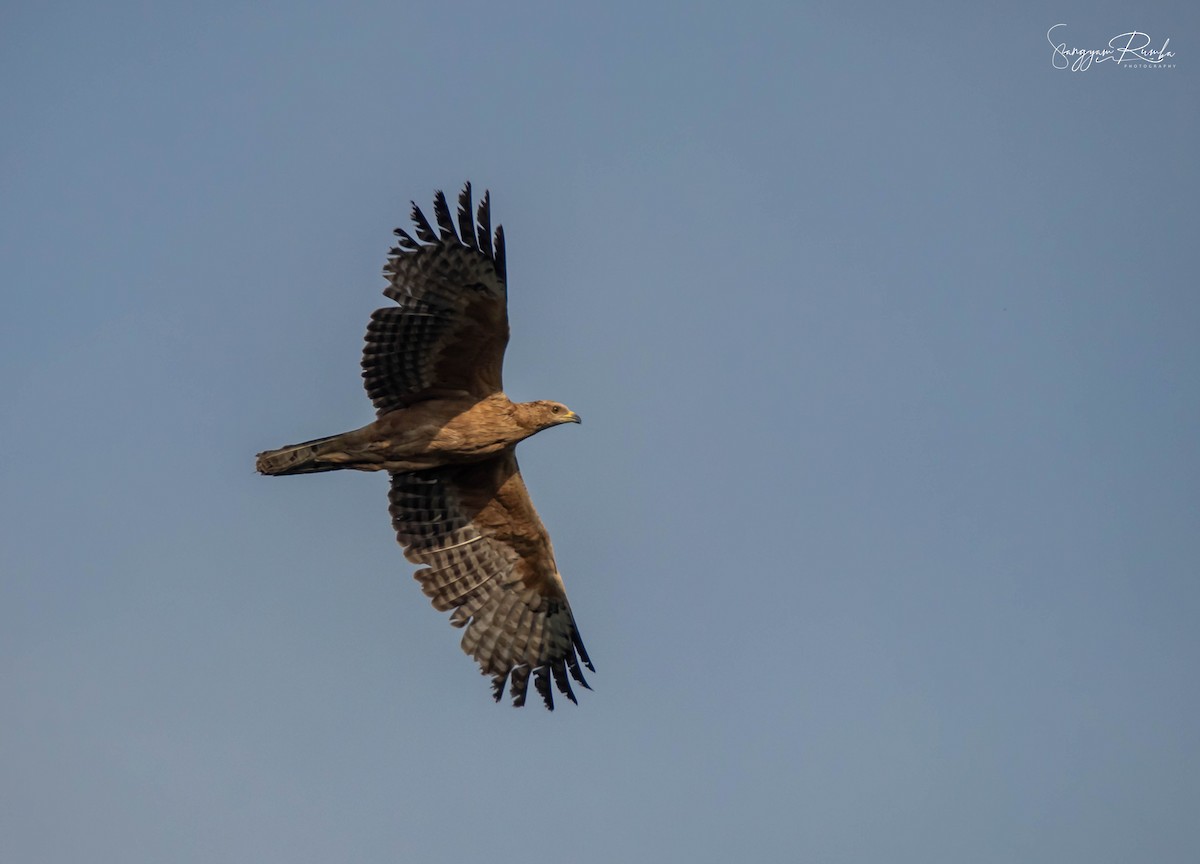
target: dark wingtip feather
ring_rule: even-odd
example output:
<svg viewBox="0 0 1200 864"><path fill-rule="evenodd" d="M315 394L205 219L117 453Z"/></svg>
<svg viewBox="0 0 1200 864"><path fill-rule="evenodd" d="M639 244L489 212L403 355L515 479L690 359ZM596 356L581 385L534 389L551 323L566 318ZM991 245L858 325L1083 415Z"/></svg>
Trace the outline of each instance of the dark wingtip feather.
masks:
<svg viewBox="0 0 1200 864"><path fill-rule="evenodd" d="M540 694L547 709L552 711L554 710L553 695L550 683L550 675L548 667L542 666L535 670L534 675L534 681L536 690Z"/></svg>
<svg viewBox="0 0 1200 864"><path fill-rule="evenodd" d="M497 674L492 676L492 688L494 701L498 703L500 702L504 693L506 682L506 674Z"/></svg>
<svg viewBox="0 0 1200 864"><path fill-rule="evenodd" d="M576 653L573 649L567 657L567 667L572 677L578 683L586 689L590 690L592 689L582 674Z"/></svg>
<svg viewBox="0 0 1200 864"><path fill-rule="evenodd" d="M491 243L490 200L490 191L486 189L484 195L479 204L477 214L478 240L480 250L490 258L493 254Z"/></svg>
<svg viewBox="0 0 1200 864"><path fill-rule="evenodd" d="M417 237L422 241L428 243L438 243L438 238L422 211L414 201L412 204L412 208L410 216L415 226Z"/></svg>
<svg viewBox="0 0 1200 864"><path fill-rule="evenodd" d="M442 190L437 190L434 199L434 211L440 234L440 239L444 242L458 242L458 237L456 233L446 197Z"/></svg>
<svg viewBox="0 0 1200 864"><path fill-rule="evenodd" d="M395 228L393 233L398 239L398 247L407 251L415 251L421 248L419 243L408 234L407 232L400 228Z"/></svg>
<svg viewBox="0 0 1200 864"><path fill-rule="evenodd" d="M503 282L506 277L506 259L503 229L497 225L494 234L491 227L490 194L486 189L473 218L472 211L472 186L468 180L462 188L458 200L456 217L452 214L445 193L439 189L434 196L434 215L437 226L437 231L415 201L411 202L410 216L413 223L416 239L402 228L395 228L393 232L398 239L397 246L389 252L392 256L420 250L424 244L441 244L453 242L477 249L493 260L495 272Z"/></svg>
<svg viewBox="0 0 1200 864"><path fill-rule="evenodd" d="M495 271L501 282L506 281L506 261L505 244L503 227L498 225L495 231L494 249L495 247L494 258Z"/></svg>
<svg viewBox="0 0 1200 864"><path fill-rule="evenodd" d="M525 704L530 671L528 666L518 666L511 669L511 686L510 693L514 707L521 707Z"/></svg>
<svg viewBox="0 0 1200 864"><path fill-rule="evenodd" d="M478 241L476 235L472 204L471 185L468 180L459 194L457 214L459 229L462 243L471 248L478 248Z"/></svg>
<svg viewBox="0 0 1200 864"><path fill-rule="evenodd" d="M583 644L578 629L574 626L574 622L572 619L572 641L578 653L579 657L590 671L595 672L595 668L592 663Z"/></svg>
<svg viewBox="0 0 1200 864"><path fill-rule="evenodd" d="M570 701L577 705L577 700L570 685L565 666L561 660L551 665L551 670L553 674L554 682L560 692L567 696Z"/></svg>

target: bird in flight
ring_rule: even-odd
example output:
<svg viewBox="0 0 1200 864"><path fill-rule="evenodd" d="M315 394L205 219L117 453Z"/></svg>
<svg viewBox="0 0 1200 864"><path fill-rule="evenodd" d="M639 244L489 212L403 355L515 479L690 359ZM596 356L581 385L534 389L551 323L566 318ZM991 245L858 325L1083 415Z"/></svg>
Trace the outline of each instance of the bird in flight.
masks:
<svg viewBox="0 0 1200 864"><path fill-rule="evenodd" d="M436 609L451 612L450 623L465 630L461 646L492 679L494 699L500 702L507 682L514 706L524 705L530 677L547 708L554 710L554 688L576 703L570 679L589 689L580 667L595 671L580 637L548 535L535 510L514 457L517 443L549 427L580 422L579 415L553 400L513 403L502 391L502 363L509 336L504 233L500 225L492 232L488 192L474 211L469 182L459 195L456 220L441 190L434 197L435 229L414 202L411 214L416 237L399 228L383 272L388 284L383 293L398 305L378 309L371 315L362 362L364 385L378 418L360 429L259 453L256 470L265 475L292 475L344 469L390 472L389 510L394 528L408 560L423 567L413 574Z"/></svg>

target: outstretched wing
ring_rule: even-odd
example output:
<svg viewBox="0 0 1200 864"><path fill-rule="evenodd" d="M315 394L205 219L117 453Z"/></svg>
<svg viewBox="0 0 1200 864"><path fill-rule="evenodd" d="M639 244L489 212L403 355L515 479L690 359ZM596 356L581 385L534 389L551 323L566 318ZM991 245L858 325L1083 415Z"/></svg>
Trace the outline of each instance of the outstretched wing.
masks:
<svg viewBox="0 0 1200 864"><path fill-rule="evenodd" d="M580 637L555 562L550 540L532 505L511 448L492 460L392 476L389 498L393 524L410 562L427 565L414 574L437 610L452 611L451 624L465 628L462 649L478 661L484 674L492 676L494 697L499 702L509 678L513 705L524 705L530 676L547 707L553 710L552 678L559 691L575 702L568 675L587 689L579 661L594 671Z"/></svg>
<svg viewBox="0 0 1200 864"><path fill-rule="evenodd" d="M379 415L429 398L466 392L480 398L502 390L502 363L509 332L506 305L505 254L503 229L498 226L492 235L489 196L486 192L473 218L470 183L459 194L456 230L444 193L437 191L434 202L435 230L414 202L412 212L416 239L397 227L398 245L392 249L383 273L390 283L383 293L399 305L378 309L371 315L362 362L364 385Z"/></svg>

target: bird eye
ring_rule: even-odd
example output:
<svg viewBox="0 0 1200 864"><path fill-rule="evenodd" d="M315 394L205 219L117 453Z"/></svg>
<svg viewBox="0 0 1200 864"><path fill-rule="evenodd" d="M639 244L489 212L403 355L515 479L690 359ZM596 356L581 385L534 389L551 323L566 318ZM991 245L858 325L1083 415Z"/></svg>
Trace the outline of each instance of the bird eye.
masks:
<svg viewBox="0 0 1200 864"><path fill-rule="evenodd" d="M552 413L556 413L556 414L560 412L560 407L556 405L551 407Z"/></svg>

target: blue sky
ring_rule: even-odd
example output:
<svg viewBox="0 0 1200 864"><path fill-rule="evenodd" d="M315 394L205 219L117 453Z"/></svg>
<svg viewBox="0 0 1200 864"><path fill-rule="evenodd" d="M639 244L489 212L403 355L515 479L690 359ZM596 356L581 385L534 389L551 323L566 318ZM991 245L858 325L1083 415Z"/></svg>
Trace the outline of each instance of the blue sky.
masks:
<svg viewBox="0 0 1200 864"><path fill-rule="evenodd" d="M996 7L629 4L41 4L0 10L0 273L7 307L0 319L0 520L0 856L30 862L515 861L538 855L573 861L1190 862L1200 847L1196 669L1200 661L1200 291L1196 291L1200 132L1195 7L1076 3ZM489 190L507 235L512 329L505 379L513 399L561 399L586 419L521 445L522 470L554 544L596 673L578 708L497 707L445 620L422 597L388 525L385 477L355 474L263 479L252 472L257 450L360 426L371 418L357 363L392 229L438 188L456 191L466 179ZM1176 68L1055 70L1046 29L1062 21L1069 46L1096 49L1133 28L1170 41Z"/></svg>

